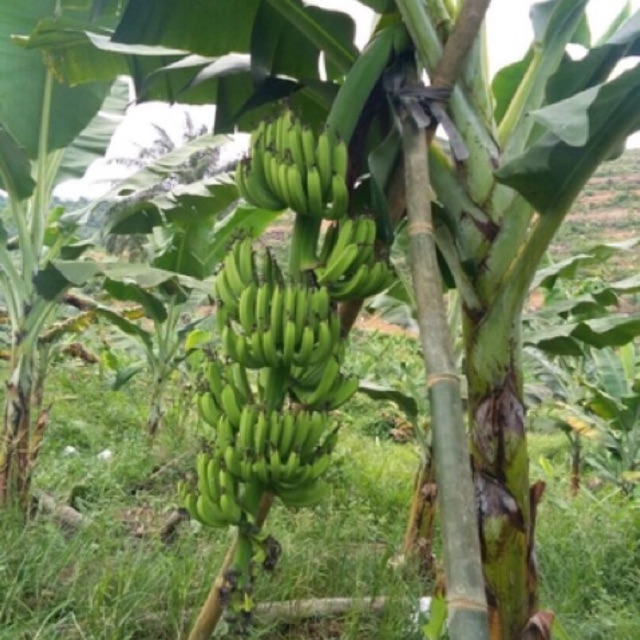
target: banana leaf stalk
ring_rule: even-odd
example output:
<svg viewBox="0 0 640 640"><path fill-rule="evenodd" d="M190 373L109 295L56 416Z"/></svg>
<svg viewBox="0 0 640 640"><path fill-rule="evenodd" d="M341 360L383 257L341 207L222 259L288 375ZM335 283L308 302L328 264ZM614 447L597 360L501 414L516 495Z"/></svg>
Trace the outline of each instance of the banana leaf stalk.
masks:
<svg viewBox="0 0 640 640"><path fill-rule="evenodd" d="M407 114L402 117L402 133L408 210L411 265L425 365L428 373L427 384L432 415L433 440L442 527L450 638L454 640L488 639L488 621L474 493L460 391L460 382L456 373L442 291L442 285L437 260L431 211L426 137L411 116Z"/></svg>

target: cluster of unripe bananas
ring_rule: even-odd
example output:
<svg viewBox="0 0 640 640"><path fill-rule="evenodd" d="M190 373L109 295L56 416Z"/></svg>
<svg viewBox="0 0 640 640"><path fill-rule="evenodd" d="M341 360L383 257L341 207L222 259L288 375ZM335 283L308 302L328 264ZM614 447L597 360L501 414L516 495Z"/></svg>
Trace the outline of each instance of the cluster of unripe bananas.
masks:
<svg viewBox="0 0 640 640"><path fill-rule="evenodd" d="M393 269L387 261L378 259L375 254L376 225L374 220L365 216L357 218L346 218L330 226L325 235L319 258L320 266L315 269L315 276L318 284L327 287L331 298L336 301L359 300L381 292L391 285L395 277Z"/></svg>
<svg viewBox="0 0 640 640"><path fill-rule="evenodd" d="M334 409L348 400L358 388L358 379L344 377L339 370L342 359L340 321L329 288L314 282L295 281L287 282L271 253L266 251L260 269L249 237L235 242L225 259L216 281L216 289L219 299L218 317L223 345L229 357L249 369L276 368L291 380L288 389L297 401L309 408Z"/></svg>
<svg viewBox="0 0 640 640"><path fill-rule="evenodd" d="M208 527L219 528L242 524L244 513L251 512L255 506L255 487L246 484L241 495L242 487L230 472L215 458L203 452L198 455L197 462L197 471L198 475L197 494L188 490L184 483L179 487L186 507L192 517ZM254 493L253 500L251 495L252 489Z"/></svg>
<svg viewBox="0 0 640 640"><path fill-rule="evenodd" d="M246 201L260 208L275 210L289 208L299 214L320 219L338 220L346 215L349 198L347 186L348 155L346 143L334 134L326 130L317 136L310 127L303 126L290 110L286 109L276 120L261 123L251 136L250 156L239 164L235 174L236 184L239 192Z"/></svg>
<svg viewBox="0 0 640 640"><path fill-rule="evenodd" d="M186 506L192 516L207 526L220 527L250 522L254 516L260 494L266 490L276 494L287 506L300 507L315 504L324 496L327 487L319 480L330 465L330 456L336 445L338 432L326 411L315 411L292 405L277 409L269 409L269 390L266 371L250 371L238 363L223 362L219 356L209 360L205 373L206 387L197 395L197 404L200 415L213 431L212 452L200 454L198 461L198 494L190 493L183 484L182 491Z"/></svg>
<svg viewBox="0 0 640 640"><path fill-rule="evenodd" d="M333 426L328 412L343 404L358 390L358 378L345 376L341 371L344 352L339 316L328 289L307 277L287 282L276 260L267 249L258 261L250 236L235 241L226 256L216 279L217 316L225 358L215 354L208 362L205 374L206 385L197 398L198 412L213 431L212 450L206 463L198 465L198 493L192 495L183 487L184 501L192 516L208 526L229 526L252 521L253 495L266 490L275 494L288 506L297 507L315 504L325 495L326 487L320 479L330 465L330 457L337 440L337 428ZM221 483L211 482L210 477L220 478L223 473L232 478L220 493L215 490Z"/></svg>

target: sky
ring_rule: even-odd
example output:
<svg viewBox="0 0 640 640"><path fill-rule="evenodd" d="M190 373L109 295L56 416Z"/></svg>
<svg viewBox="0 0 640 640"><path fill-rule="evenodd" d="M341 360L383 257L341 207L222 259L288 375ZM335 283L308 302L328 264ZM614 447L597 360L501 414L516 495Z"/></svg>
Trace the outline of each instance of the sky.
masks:
<svg viewBox="0 0 640 640"><path fill-rule="evenodd" d="M113 162L114 158L137 156L139 147L150 143L156 134L151 122L161 125L177 142L180 138L184 118L183 107L179 105L170 106L157 103L148 103L130 109L125 120L116 133L108 151L106 160L100 161L90 168L84 180L62 185L57 192L61 197L95 197L97 193L106 189L105 179L117 179L125 176L128 171L124 164ZM532 39L533 34L528 15L531 6L536 0L492 0L487 17L487 36L491 74L506 65L522 58ZM355 19L357 28L356 39L358 46L362 47L367 41L373 22L373 13L356 0L306 0L307 4L315 4L328 8L351 12ZM624 0L591 0L587 11L594 41L600 36L612 19L624 5ZM214 112L212 108L200 107L191 112L195 123L212 124ZM630 139L629 146L640 146L640 133ZM640 0L631 0L633 10L640 9ZM580 47L573 47L571 55L580 55Z"/></svg>

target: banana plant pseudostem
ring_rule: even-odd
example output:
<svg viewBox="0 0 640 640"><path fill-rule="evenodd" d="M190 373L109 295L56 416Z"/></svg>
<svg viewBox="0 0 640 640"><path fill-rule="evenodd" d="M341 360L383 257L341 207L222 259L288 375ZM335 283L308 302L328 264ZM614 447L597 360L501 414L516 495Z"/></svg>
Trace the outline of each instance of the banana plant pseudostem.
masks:
<svg viewBox="0 0 640 640"><path fill-rule="evenodd" d="M47 260L64 255L80 255L89 244L77 241L74 226L60 223L61 211L49 208L54 185L64 180L81 177L89 163L104 153L117 119L102 118L98 113L101 108L112 117L123 113L127 98L120 87L109 95L112 79L71 88L58 82L52 71L43 66L41 52L23 47L14 40L14 35L30 31L43 19L60 17L65 13L59 2L23 3L18 7L8 0L1 0L0 6L0 91L3 95L0 111L0 186L8 192L10 230L0 223L0 289L11 331L4 414L0 432L0 507L19 505L23 512L28 510L31 477L48 419L48 411L41 408L46 359L39 358L39 343L52 317L58 301L45 298L35 288ZM88 19L88 12L71 10L74 17ZM9 230L17 236L9 238Z"/></svg>

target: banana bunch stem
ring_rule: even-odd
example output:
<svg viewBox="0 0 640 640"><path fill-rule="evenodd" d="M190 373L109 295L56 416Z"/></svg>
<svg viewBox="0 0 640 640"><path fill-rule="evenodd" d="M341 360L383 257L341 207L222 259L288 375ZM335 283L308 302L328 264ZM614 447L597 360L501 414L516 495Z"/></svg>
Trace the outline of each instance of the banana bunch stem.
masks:
<svg viewBox="0 0 640 640"><path fill-rule="evenodd" d="M237 540L231 565L224 575L225 582L221 588L222 597L226 602L229 621L234 624L236 629L242 633L247 631L251 621L253 602L251 595L253 590L252 564L253 560L253 543L249 533L239 528Z"/></svg>
<svg viewBox="0 0 640 640"><path fill-rule="evenodd" d="M282 409L284 401L289 372L288 368L276 367L269 367L266 372L265 394L266 405L267 411L278 411Z"/></svg>
<svg viewBox="0 0 640 640"><path fill-rule="evenodd" d="M301 272L314 266L317 260L316 255L316 249L321 227L321 219L303 215L296 214L294 224L291 240L289 264L290 274L296 279L301 273Z"/></svg>
<svg viewBox="0 0 640 640"><path fill-rule="evenodd" d="M213 633L222 615L224 607L222 590L225 582L225 575L233 563L240 540L239 532L228 550L222 565L196 621L193 626L187 640L210 640ZM261 498L256 517L256 526L262 526L267 517L273 503L274 497L271 493L265 492Z"/></svg>

